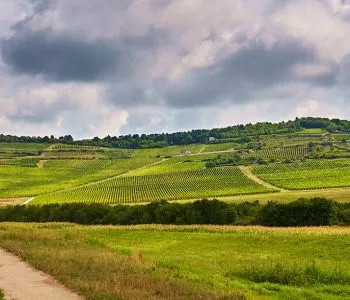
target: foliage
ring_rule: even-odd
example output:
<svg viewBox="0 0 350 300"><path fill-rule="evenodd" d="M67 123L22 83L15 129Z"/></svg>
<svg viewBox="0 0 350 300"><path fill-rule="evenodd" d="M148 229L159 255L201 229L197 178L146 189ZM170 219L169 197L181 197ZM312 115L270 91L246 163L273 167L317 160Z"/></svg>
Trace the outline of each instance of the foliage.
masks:
<svg viewBox="0 0 350 300"><path fill-rule="evenodd" d="M98 204L85 204L81 203L71 204L55 204L39 206L11 206L0 209L0 222L8 221L15 222L72 222L82 224L111 224L115 225L150 224L236 224L246 225L257 224L268 226L310 226L333 225L350 225L348 214L350 204L342 204L322 198L303 199L285 204L270 202L265 205L255 202L247 202L236 204L230 204L216 200L203 200L185 204L171 203L164 201L155 202L145 205L123 206L124 205L113 206Z"/></svg>
<svg viewBox="0 0 350 300"><path fill-rule="evenodd" d="M294 202L285 204L272 202L268 202L262 209L261 215L260 224L268 226L309 226L332 225L344 222L347 222L339 212L341 205L323 198L314 198L312 199L300 199Z"/></svg>
<svg viewBox="0 0 350 300"><path fill-rule="evenodd" d="M138 134L115 137L108 136L104 138L94 137L93 139L76 141L70 135L62 136L56 139L54 136L36 137L20 137L0 134L0 142L13 142L52 143L58 143L71 144L100 147L129 148L160 148L173 145L186 145L196 143L208 143L210 138L218 140L230 139L236 143L249 143L252 139L248 136L274 134L299 132L303 129L322 128L330 132L350 132L350 121L336 119L314 118L306 118L296 119L292 121L276 123L263 122L254 124L239 125L208 130L194 130L186 132L166 133L145 135L147 134L138 135Z"/></svg>

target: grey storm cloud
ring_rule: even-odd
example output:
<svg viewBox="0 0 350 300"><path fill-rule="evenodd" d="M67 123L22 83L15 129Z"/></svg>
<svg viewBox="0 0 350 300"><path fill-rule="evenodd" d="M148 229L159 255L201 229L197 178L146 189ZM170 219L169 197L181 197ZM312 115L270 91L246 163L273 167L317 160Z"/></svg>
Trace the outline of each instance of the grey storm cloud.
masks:
<svg viewBox="0 0 350 300"><path fill-rule="evenodd" d="M17 74L42 75L50 79L60 81L96 81L114 73L119 62L119 54L111 42L101 41L95 41L93 42L81 40L77 37L63 36L56 36L52 32L45 31L39 32L20 33L2 42L1 52L3 61L13 69Z"/></svg>
<svg viewBox="0 0 350 300"><path fill-rule="evenodd" d="M61 82L68 81L74 81L93 82L113 78L124 79L130 76L136 67L142 67L148 60L152 60L151 55L153 51L161 41L166 39L166 31L158 30L150 26L146 34L139 36L125 36L112 39L97 39L92 41L83 39L78 36L58 33L51 30L39 31L31 31L23 29L21 24L17 30L16 34L10 38L2 41L0 45L2 59L16 74L39 75L43 76L48 80Z"/></svg>
<svg viewBox="0 0 350 300"><path fill-rule="evenodd" d="M185 75L185 79L174 85L170 85L165 92L170 105L177 106L190 106L207 105L211 103L217 103L220 99L233 102L245 102L249 97L250 92L261 89L265 89L282 82L292 79L293 75L290 74L290 68L297 63L307 62L315 60L315 54L312 48L305 47L301 41L289 39L289 40L277 41L271 48L265 46L263 42L254 41L243 47L236 53L218 63L213 66L202 68L192 71Z"/></svg>

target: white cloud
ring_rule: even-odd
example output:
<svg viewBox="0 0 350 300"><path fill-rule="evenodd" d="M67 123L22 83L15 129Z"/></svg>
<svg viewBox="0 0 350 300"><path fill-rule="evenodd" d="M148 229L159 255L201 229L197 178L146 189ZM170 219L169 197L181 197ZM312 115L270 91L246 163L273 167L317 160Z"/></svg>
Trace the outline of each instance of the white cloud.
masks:
<svg viewBox="0 0 350 300"><path fill-rule="evenodd" d="M114 111L106 110L101 112L101 120L96 121L92 121L89 125L90 133L95 136L120 135L120 129L124 124L125 126L128 115L129 114L125 111Z"/></svg>
<svg viewBox="0 0 350 300"><path fill-rule="evenodd" d="M29 3L25 1L15 0L1 0L0 7L1 10L0 15L0 38L10 36L12 31L11 29L12 25L19 21L24 19L31 11L31 7Z"/></svg>
<svg viewBox="0 0 350 300"><path fill-rule="evenodd" d="M312 99L310 100L306 100L302 102L296 106L294 111L291 115L299 117L308 116L315 116L333 118L339 118L339 117L343 118L345 117L341 109L341 108L331 105L330 105L321 101Z"/></svg>
<svg viewBox="0 0 350 300"><path fill-rule="evenodd" d="M303 40L316 48L321 59L339 61L346 55L350 53L350 24L346 22L331 11L339 8L339 1L335 1L331 7L324 5L321 1L311 0L307 1L301 0L295 0L281 11L278 11L272 19L272 24L275 26L282 27L285 31L285 33L296 37Z"/></svg>
<svg viewBox="0 0 350 300"><path fill-rule="evenodd" d="M326 65L318 64L298 64L294 66L294 71L297 76L306 77L317 77L326 75L330 73L331 71L330 67Z"/></svg>

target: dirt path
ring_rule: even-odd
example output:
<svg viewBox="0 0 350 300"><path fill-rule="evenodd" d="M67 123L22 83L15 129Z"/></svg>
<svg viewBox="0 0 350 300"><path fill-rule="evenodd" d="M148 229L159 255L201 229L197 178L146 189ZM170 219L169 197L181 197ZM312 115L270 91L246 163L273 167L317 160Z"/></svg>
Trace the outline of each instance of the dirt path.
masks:
<svg viewBox="0 0 350 300"><path fill-rule="evenodd" d="M26 198L0 198L0 207L4 207L10 205L19 205L23 204L26 200Z"/></svg>
<svg viewBox="0 0 350 300"><path fill-rule="evenodd" d="M31 201L35 199L35 197L32 197L26 200L26 201L22 203L22 205L26 205L30 203Z"/></svg>
<svg viewBox="0 0 350 300"><path fill-rule="evenodd" d="M252 172L250 167L248 166L241 166L239 167L243 174L245 175L252 180L259 184L268 188L277 190L282 191L287 191L287 190L274 186L264 181L258 177Z"/></svg>
<svg viewBox="0 0 350 300"><path fill-rule="evenodd" d="M40 299L53 300L81 300L83 299L55 281L52 277L42 272L36 270L31 267L12 254L3 250L0 247L0 288L5 294L5 300L36 300Z"/></svg>
<svg viewBox="0 0 350 300"><path fill-rule="evenodd" d="M202 146L198 153L199 154L200 154L205 150L206 146L205 144L203 147Z"/></svg>
<svg viewBox="0 0 350 300"><path fill-rule="evenodd" d="M41 160L37 163L37 167L39 168L43 168L45 163L48 161L46 160Z"/></svg>

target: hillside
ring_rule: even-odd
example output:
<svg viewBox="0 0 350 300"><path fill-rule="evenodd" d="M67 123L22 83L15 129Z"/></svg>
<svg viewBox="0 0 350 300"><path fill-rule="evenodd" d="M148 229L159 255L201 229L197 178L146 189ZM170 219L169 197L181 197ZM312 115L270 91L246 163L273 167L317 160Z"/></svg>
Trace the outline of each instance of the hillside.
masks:
<svg viewBox="0 0 350 300"><path fill-rule="evenodd" d="M7 206L0 209L0 246L24 259L34 267L51 275L73 291L86 299L349 299L349 234L350 164L350 134L345 121L306 119L280 124L265 123L216 130L222 135L213 135L214 130L209 130L203 141L168 145L174 135L153 135L142 138L148 143L134 146L133 142L143 137L132 137L121 147L115 147L129 138L96 139L75 142L72 138L28 138L1 136L0 149L0 206ZM165 144L154 140L164 136L170 137ZM302 197L326 197L335 201L320 198L296 200ZM289 228L280 226L316 226L320 227ZM194 201L203 197L211 200ZM91 226L75 225L71 223L87 224ZM211 201L214 197L223 201ZM10 204L26 204L17 207ZM197 224L221 224L202 226Z"/></svg>
<svg viewBox="0 0 350 300"><path fill-rule="evenodd" d="M295 199L307 192L309 196L316 196L328 195L333 190L333 199L338 200L350 196L350 121L313 118L305 118L276 124L263 123L234 126L220 129L204 130L196 130L184 133L132 136L128 147L137 140L152 141L166 139L167 144L174 142L175 136L183 136L178 142L187 140L184 136L189 134L195 139L200 134L204 134L206 142L171 146L144 148L128 148L102 147L108 138L79 141L68 140L63 137L57 139L13 137L0 135L0 152L0 203L21 202L36 204L73 202L128 203L148 202L158 200L184 200L220 197L225 200L284 198ZM125 141L128 137L109 138L108 146L116 146L111 141Z"/></svg>

